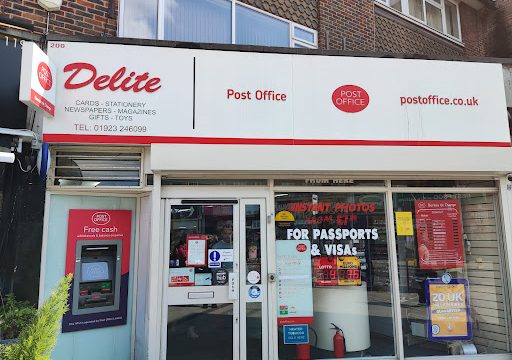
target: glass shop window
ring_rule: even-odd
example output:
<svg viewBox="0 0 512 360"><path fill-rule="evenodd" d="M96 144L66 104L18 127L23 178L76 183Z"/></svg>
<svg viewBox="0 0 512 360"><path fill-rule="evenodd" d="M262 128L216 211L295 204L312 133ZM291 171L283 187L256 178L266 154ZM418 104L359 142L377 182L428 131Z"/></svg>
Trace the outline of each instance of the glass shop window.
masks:
<svg viewBox="0 0 512 360"><path fill-rule="evenodd" d="M233 205L173 205L171 209L171 228L169 274L169 286L205 286L218 285L227 286L228 274L233 268ZM213 249L220 250L226 258L218 268L211 268L206 262L204 254ZM203 254L196 262L191 256L191 249Z"/></svg>
<svg viewBox="0 0 512 360"><path fill-rule="evenodd" d="M278 289L278 335L280 359L297 359L307 353L314 359L329 359L339 357L341 351L348 357L394 356L395 352L393 325L393 318L384 194L346 193L275 193L276 260Z"/></svg>
<svg viewBox="0 0 512 360"><path fill-rule="evenodd" d="M494 194L452 194L400 193L393 196L399 276L399 285L405 357L420 356L465 355L506 353L509 348L509 328L506 313L506 281L497 226L496 200Z"/></svg>

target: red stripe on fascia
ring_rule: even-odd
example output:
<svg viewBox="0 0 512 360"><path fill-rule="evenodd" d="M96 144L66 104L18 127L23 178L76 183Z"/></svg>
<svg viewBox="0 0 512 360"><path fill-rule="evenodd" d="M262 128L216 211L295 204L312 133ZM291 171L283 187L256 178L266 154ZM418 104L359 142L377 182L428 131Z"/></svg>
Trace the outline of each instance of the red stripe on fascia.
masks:
<svg viewBox="0 0 512 360"><path fill-rule="evenodd" d="M460 147L512 147L511 142L486 142L464 141L413 141L391 140L329 140L307 139L272 139L250 138L219 138L197 137L177 137L155 136L126 136L104 135L88 135L48 134L43 134L43 141L51 143L85 143L108 144L136 144L145 145L155 143L184 144L213 144L236 145L296 145L319 146L414 146L445 147L449 146Z"/></svg>

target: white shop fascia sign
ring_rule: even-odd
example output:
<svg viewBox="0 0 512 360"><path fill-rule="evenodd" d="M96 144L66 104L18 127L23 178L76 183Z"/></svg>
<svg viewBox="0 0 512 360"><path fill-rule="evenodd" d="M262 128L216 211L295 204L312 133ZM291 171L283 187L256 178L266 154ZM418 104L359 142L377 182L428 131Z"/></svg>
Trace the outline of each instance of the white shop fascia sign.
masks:
<svg viewBox="0 0 512 360"><path fill-rule="evenodd" d="M57 99L54 119L44 122L45 142L149 144L154 143L186 144L211 144L361 146L442 146L511 147L501 65L463 62L365 58L182 49L108 44L49 42L49 55L57 65Z"/></svg>
<svg viewBox="0 0 512 360"><path fill-rule="evenodd" d="M35 110L43 110L48 117L53 117L55 113L56 89L56 80L57 68L45 53L33 42L27 42L23 43L22 56L20 82L19 100Z"/></svg>

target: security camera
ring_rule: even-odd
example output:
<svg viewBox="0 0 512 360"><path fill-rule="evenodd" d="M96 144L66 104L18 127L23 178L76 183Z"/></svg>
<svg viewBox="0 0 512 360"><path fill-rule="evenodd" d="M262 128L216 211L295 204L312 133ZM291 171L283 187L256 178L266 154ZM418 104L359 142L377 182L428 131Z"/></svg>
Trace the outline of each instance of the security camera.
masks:
<svg viewBox="0 0 512 360"><path fill-rule="evenodd" d="M510 174L507 174L507 180L511 182L512 182L512 173L508 173Z"/></svg>

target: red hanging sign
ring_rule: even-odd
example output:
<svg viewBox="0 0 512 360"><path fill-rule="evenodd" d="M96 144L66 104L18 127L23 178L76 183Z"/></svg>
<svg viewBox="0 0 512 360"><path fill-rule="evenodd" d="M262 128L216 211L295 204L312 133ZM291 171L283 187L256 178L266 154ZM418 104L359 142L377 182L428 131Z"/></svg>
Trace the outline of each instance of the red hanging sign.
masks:
<svg viewBox="0 0 512 360"><path fill-rule="evenodd" d="M419 265L420 270L438 269L461 268L464 266L464 249L462 235L460 204L458 200L415 200L416 226L418 241Z"/></svg>

